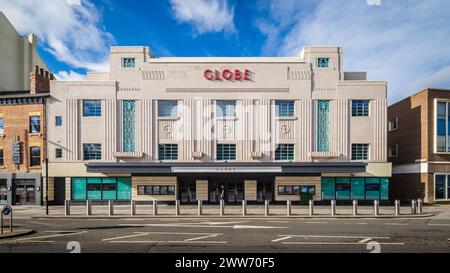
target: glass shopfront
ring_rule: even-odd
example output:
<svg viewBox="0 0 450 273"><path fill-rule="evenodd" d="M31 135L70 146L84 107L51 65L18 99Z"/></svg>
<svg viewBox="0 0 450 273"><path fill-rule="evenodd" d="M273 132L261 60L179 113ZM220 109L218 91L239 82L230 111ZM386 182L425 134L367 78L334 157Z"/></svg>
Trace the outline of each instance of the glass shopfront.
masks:
<svg viewBox="0 0 450 273"><path fill-rule="evenodd" d="M322 177L322 200L389 200L389 178L370 178L356 177L358 178L340 177L336 178L332 177Z"/></svg>
<svg viewBox="0 0 450 273"><path fill-rule="evenodd" d="M72 200L131 200L131 178L127 177L106 177L104 178L72 178L71 186Z"/></svg>
<svg viewBox="0 0 450 273"><path fill-rule="evenodd" d="M450 198L450 174L436 174L435 177L435 200L449 200Z"/></svg>
<svg viewBox="0 0 450 273"><path fill-rule="evenodd" d="M7 184L7 180L5 179L0 179L0 205L6 205L7 203L7 195L8 191Z"/></svg>

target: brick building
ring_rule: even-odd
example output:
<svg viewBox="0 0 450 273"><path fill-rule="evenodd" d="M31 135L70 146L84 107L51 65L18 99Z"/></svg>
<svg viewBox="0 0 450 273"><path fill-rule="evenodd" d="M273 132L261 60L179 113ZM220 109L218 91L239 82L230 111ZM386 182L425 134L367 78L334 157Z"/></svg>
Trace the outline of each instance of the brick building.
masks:
<svg viewBox="0 0 450 273"><path fill-rule="evenodd" d="M53 78L52 74L36 66L35 72L30 73L30 90L16 91L3 91L0 95L0 204L21 205L40 205L42 198L42 181L43 159L45 155L46 123L46 99L49 95L49 80Z"/></svg>
<svg viewBox="0 0 450 273"><path fill-rule="evenodd" d="M391 198L403 200L409 200L422 197L426 203L433 203L450 201L450 99L450 89L426 89L390 106L388 112L389 126L388 131L388 156L393 165L391 185Z"/></svg>

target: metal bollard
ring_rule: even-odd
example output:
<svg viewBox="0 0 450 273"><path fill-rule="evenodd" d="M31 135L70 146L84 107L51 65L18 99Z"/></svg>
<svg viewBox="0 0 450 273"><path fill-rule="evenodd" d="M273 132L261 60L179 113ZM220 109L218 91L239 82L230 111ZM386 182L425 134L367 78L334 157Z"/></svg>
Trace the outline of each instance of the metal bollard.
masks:
<svg viewBox="0 0 450 273"><path fill-rule="evenodd" d="M178 216L180 215L180 200L176 200L175 203L175 215Z"/></svg>
<svg viewBox="0 0 450 273"><path fill-rule="evenodd" d="M92 202L91 200L87 200L86 203L86 214L89 215L87 216L92 215Z"/></svg>
<svg viewBox="0 0 450 273"><path fill-rule="evenodd" d="M422 214L423 212L423 201L420 199L418 199L417 202L417 209L419 214Z"/></svg>
<svg viewBox="0 0 450 273"><path fill-rule="evenodd" d="M354 216L358 215L358 202L357 200L353 200L353 214Z"/></svg>
<svg viewBox="0 0 450 273"><path fill-rule="evenodd" d="M109 211L108 215L110 216L114 215L114 202L113 200L109 200L108 203L108 213Z"/></svg>
<svg viewBox="0 0 450 273"><path fill-rule="evenodd" d="M286 206L287 212L287 216L290 216L292 214L291 205L291 200L287 200L287 208Z"/></svg>
<svg viewBox="0 0 450 273"><path fill-rule="evenodd" d="M331 200L331 216L335 216L336 214L336 200Z"/></svg>
<svg viewBox="0 0 450 273"><path fill-rule="evenodd" d="M219 206L220 212L220 216L223 216L225 213L224 204L224 200L220 200Z"/></svg>
<svg viewBox="0 0 450 273"><path fill-rule="evenodd" d="M158 215L158 202L157 200L153 200L153 214L154 216Z"/></svg>
<svg viewBox="0 0 450 273"><path fill-rule="evenodd" d="M313 200L309 200L309 215L312 216L314 215L314 202Z"/></svg>
<svg viewBox="0 0 450 273"><path fill-rule="evenodd" d="M65 216L69 216L70 214L70 204L71 206L70 200L65 200Z"/></svg>
<svg viewBox="0 0 450 273"><path fill-rule="evenodd" d="M377 216L379 215L379 202L378 200L374 200L374 215Z"/></svg>
<svg viewBox="0 0 450 273"><path fill-rule="evenodd" d="M246 216L247 214L247 202L246 200L242 200L242 216Z"/></svg>
<svg viewBox="0 0 450 273"><path fill-rule="evenodd" d="M130 210L131 216L137 215L136 214L136 202L135 200L131 200L130 204L130 208L131 212Z"/></svg>
<svg viewBox="0 0 450 273"><path fill-rule="evenodd" d="M265 200L265 216L269 216L270 215L269 210L269 200Z"/></svg>
<svg viewBox="0 0 450 273"><path fill-rule="evenodd" d="M198 200L198 216L201 216L202 214L203 205L202 204L202 200Z"/></svg>
<svg viewBox="0 0 450 273"><path fill-rule="evenodd" d="M416 214L416 202L417 201L413 200L411 202L411 214Z"/></svg>
<svg viewBox="0 0 450 273"><path fill-rule="evenodd" d="M3 234L4 233L3 220L3 214L0 210L0 234Z"/></svg>
<svg viewBox="0 0 450 273"><path fill-rule="evenodd" d="M394 214L395 216L399 216L400 214L400 202L399 200L395 200L394 210Z"/></svg>

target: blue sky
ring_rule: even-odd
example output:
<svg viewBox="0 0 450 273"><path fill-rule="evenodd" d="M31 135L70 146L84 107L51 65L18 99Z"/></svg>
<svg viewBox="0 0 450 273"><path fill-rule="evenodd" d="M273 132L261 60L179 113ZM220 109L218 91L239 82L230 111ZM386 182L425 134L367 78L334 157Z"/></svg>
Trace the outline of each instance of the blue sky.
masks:
<svg viewBox="0 0 450 273"><path fill-rule="evenodd" d="M81 79L88 70L100 71L108 69L108 53L110 45L149 45L156 56L297 56L304 45L336 45L344 47L344 64L346 71L367 71L370 80L387 80L389 84L389 99L391 103L427 87L450 88L450 0L258 0L136 0L132 1L110 0L0 0L0 8L21 34L32 32L37 34L40 41L39 52L51 69L60 79Z"/></svg>

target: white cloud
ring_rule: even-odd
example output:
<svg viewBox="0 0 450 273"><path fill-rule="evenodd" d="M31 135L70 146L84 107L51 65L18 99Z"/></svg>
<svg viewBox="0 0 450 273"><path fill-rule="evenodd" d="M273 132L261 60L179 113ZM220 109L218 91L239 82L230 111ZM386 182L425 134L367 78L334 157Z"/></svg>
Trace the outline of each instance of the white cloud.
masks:
<svg viewBox="0 0 450 273"><path fill-rule="evenodd" d="M271 28L271 32L266 32L267 39L262 54L297 56L304 45L336 45L343 46L345 54L344 62L346 71L367 71L369 79L380 80L387 80L389 85L389 99L391 103L428 87L450 88L450 46L450 11L447 0L422 1L410 0L397 1L393 0L383 0L380 5L369 5L366 0L326 1L305 1L309 4L288 5L289 9L279 1L272 0L269 10L271 15L270 22L276 29ZM285 3L293 3L290 0Z"/></svg>
<svg viewBox="0 0 450 273"><path fill-rule="evenodd" d="M86 79L87 77L86 75L82 74L80 74L72 70L68 71L70 72L64 71L59 71L59 72L55 74L55 76L57 80L66 81L81 81Z"/></svg>
<svg viewBox="0 0 450 273"><path fill-rule="evenodd" d="M201 34L211 32L219 32L223 31L226 33L234 33L236 30L234 24L234 7L229 7L227 0L170 0L171 7L173 15L178 22L191 24L194 28L196 33Z"/></svg>
<svg viewBox="0 0 450 273"><path fill-rule="evenodd" d="M101 14L95 5L88 0L80 0L80 5L74 4L74 0L46 0L45 3L40 0L0 0L0 8L19 32L25 34L30 32L35 33L44 44L44 48L52 54L56 59L69 65L74 68L83 68L95 71L101 71L108 70L109 64L109 47L114 43L114 39L112 35L103 29L101 22Z"/></svg>

